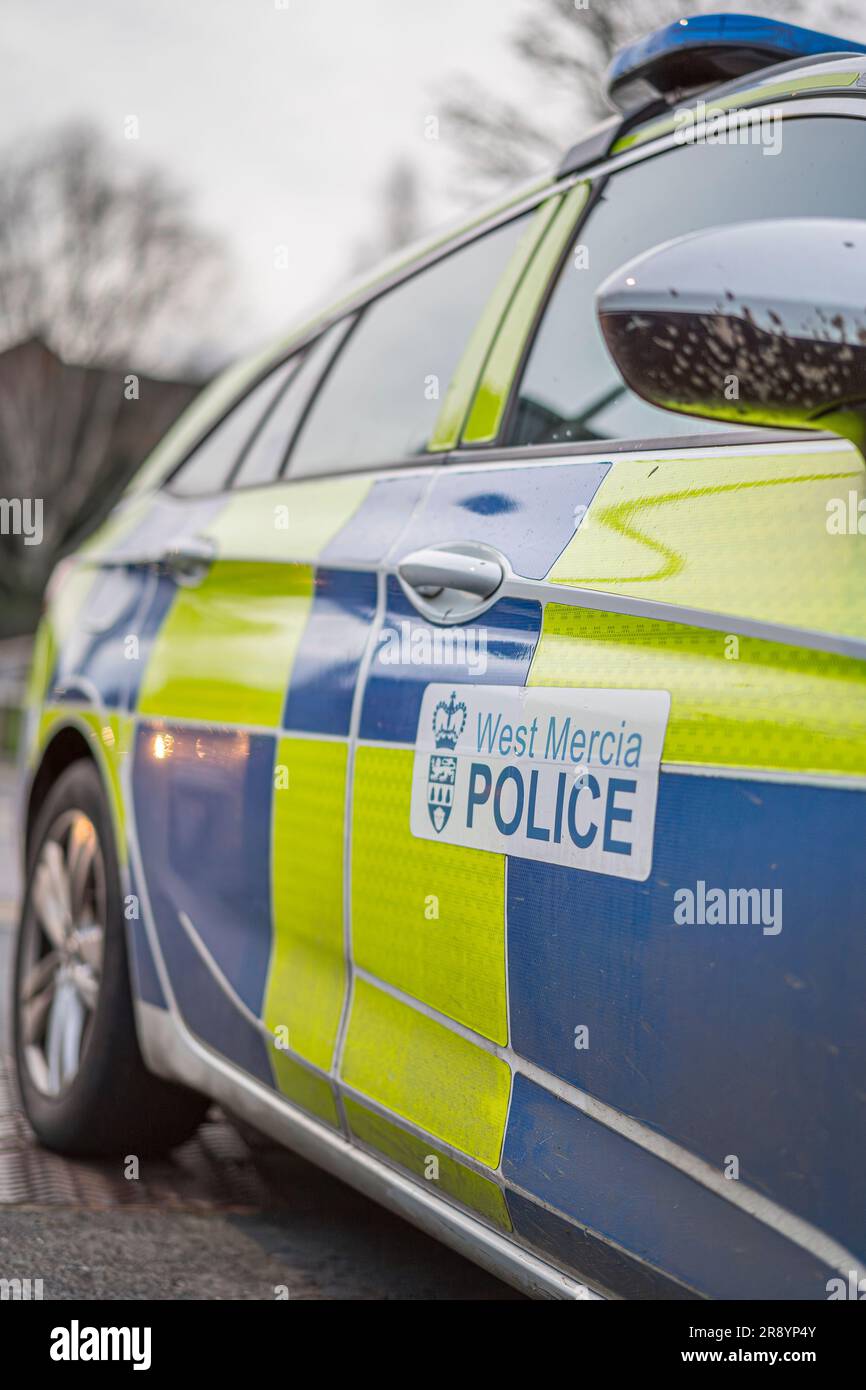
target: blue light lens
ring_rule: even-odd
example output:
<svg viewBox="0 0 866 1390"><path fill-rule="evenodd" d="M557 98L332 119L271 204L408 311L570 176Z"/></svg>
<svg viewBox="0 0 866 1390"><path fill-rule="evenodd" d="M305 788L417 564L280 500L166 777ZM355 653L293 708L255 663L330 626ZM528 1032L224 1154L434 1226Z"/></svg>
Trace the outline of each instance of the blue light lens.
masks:
<svg viewBox="0 0 866 1390"><path fill-rule="evenodd" d="M688 85L689 67L694 69L694 86L703 82L722 81L779 62L833 53L866 52L866 45L802 27L765 18L738 14L700 15L676 21L621 49L612 61L607 73L607 93L613 103L620 107L632 105L628 96L640 87L662 93Z"/></svg>

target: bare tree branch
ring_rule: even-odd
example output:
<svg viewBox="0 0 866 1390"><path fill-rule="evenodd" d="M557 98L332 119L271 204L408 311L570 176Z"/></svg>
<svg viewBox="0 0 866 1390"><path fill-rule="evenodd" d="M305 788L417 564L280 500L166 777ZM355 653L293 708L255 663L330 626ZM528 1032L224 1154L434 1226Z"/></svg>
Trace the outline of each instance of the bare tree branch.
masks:
<svg viewBox="0 0 866 1390"><path fill-rule="evenodd" d="M377 225L355 246L352 258L352 268L355 273L361 273L414 240L421 234L422 222L420 207L421 197L418 177L412 163L400 156L390 165L382 185L381 212Z"/></svg>
<svg viewBox="0 0 866 1390"><path fill-rule="evenodd" d="M458 190L477 200L480 190L491 194L507 183L544 171L578 137L582 128L611 112L603 88L604 74L613 54L624 44L683 15L683 6L675 0L590 0L586 8L579 8L573 0L534 0L530 11L520 20L509 41L523 78L518 94L501 95L464 76L449 80L439 98L443 126L451 130L458 147ZM852 0L788 0L784 18L831 28L856 30L859 16ZM687 12L740 10L739 0L694 0ZM778 14L778 0L750 0L748 10Z"/></svg>
<svg viewBox="0 0 866 1390"><path fill-rule="evenodd" d="M161 171L118 157L88 126L63 127L44 141L0 156L0 355L0 425L0 498L43 499L43 542L27 547L21 535L0 535L0 595L37 596L58 553L89 516L101 516L138 459L118 453L117 435L151 441L167 426L165 394L151 381L149 398L126 397L124 383L127 374L188 372L229 280L224 252L214 238L193 222L186 201ZM170 398L178 409L194 388L181 384Z"/></svg>

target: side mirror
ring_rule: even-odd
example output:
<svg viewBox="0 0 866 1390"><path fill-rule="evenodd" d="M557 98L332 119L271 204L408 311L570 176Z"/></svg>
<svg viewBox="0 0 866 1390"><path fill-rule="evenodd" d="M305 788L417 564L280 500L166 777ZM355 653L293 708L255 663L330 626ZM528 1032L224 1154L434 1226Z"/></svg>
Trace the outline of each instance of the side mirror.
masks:
<svg viewBox="0 0 866 1390"><path fill-rule="evenodd" d="M606 344L628 386L651 404L684 413L753 426L832 431L851 440L862 453L866 447L866 222L815 218L742 223L692 234L666 243L638 257L610 276L597 291L597 310Z"/></svg>

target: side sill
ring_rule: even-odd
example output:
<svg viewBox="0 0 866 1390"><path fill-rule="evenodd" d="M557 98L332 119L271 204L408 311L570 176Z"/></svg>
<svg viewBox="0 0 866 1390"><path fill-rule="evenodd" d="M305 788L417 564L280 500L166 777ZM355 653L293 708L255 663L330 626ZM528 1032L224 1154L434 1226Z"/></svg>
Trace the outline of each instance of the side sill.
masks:
<svg viewBox="0 0 866 1390"><path fill-rule="evenodd" d="M147 1066L161 1076L181 1082L208 1095L246 1121L351 1186L532 1298L574 1301L601 1301L600 1295L488 1228L465 1212L436 1198L373 1156L349 1144L343 1135L333 1132L266 1089L202 1045L166 1011L136 999L135 1008L139 1040Z"/></svg>

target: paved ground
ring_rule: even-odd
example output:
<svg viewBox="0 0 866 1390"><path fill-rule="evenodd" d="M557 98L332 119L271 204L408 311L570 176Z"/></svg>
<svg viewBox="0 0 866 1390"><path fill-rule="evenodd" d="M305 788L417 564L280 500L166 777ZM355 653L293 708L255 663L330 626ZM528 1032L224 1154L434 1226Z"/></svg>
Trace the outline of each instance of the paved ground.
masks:
<svg viewBox="0 0 866 1390"><path fill-rule="evenodd" d="M143 1164L138 1182L126 1181L117 1164L71 1163L38 1148L20 1110L8 1056L8 1000L12 931L19 888L14 860L13 777L0 763L0 1279L41 1279L45 1299L271 1299L284 1289L294 1299L515 1300L519 1295L303 1160L280 1149L250 1149L216 1111L192 1141L163 1162Z"/></svg>

